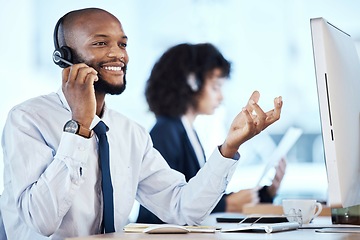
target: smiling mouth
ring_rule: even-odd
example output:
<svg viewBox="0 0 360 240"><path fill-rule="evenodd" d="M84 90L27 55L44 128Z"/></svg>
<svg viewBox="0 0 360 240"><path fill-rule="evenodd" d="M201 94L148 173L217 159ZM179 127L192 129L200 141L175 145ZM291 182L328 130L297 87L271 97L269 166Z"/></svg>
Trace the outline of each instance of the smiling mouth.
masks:
<svg viewBox="0 0 360 240"><path fill-rule="evenodd" d="M103 68L106 70L111 71L118 72L122 71L123 68L119 66L104 66Z"/></svg>

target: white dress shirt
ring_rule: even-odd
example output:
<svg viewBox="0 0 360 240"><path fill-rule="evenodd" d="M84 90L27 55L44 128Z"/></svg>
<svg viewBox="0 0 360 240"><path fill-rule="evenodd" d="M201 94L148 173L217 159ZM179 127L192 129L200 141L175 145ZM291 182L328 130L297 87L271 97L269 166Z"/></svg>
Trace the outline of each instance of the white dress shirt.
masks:
<svg viewBox="0 0 360 240"><path fill-rule="evenodd" d="M89 139L73 134L63 132L63 126L71 117L70 109L61 90L55 93L31 99L13 108L10 112L3 131L2 142L4 157L4 190L0 198L0 208L3 222L8 239L63 239L67 237L82 236L100 233L102 218L101 172L99 168L97 139L95 135ZM235 169L236 160L223 158L217 148L199 173L187 183L182 174L170 168L157 150L153 148L150 136L144 128L121 114L105 107L102 119L109 128L107 134L110 147L110 165L114 196L115 229L120 232L127 221L135 199L152 211L164 221L176 224L198 224L209 214L224 192L227 184ZM96 116L90 127L94 127L100 119Z"/></svg>
<svg viewBox="0 0 360 240"><path fill-rule="evenodd" d="M182 116L181 119L183 125L187 135L193 148L199 163L200 169L204 165L206 161L203 149L199 140L196 134L195 130L189 121L186 116Z"/></svg>

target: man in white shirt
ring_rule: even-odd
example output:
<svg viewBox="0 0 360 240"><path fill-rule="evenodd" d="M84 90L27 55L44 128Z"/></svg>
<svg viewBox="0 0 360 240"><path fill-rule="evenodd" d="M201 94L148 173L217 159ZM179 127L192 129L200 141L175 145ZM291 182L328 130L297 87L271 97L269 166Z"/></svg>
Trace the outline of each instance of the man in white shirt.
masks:
<svg viewBox="0 0 360 240"><path fill-rule="evenodd" d="M100 120L106 124L110 153L110 172L113 190L114 224L115 231L121 231L126 222L135 198L164 221L182 225L186 224L191 225L199 224L211 211L222 195L235 167L237 152L240 145L279 119L283 100L278 96L274 101L274 109L266 113L258 106L259 92L254 92L245 108L234 119L227 137L222 145L215 149L211 157L197 175L187 183L182 174L170 168L162 157L152 146L151 140L145 129L119 113L107 108L105 104L105 94L121 94L126 84L126 67L128 63L128 56L126 50L127 38L120 22L115 16L101 9L91 8L78 10L69 13L59 20L54 32L55 52L54 61L65 67L62 74L62 87L58 92L32 99L14 107L10 112L3 131L2 144L4 155L4 191L0 199L0 208L3 225L8 239L63 239L67 237L84 236L103 232L103 205L98 150L98 138L94 135L92 130Z"/></svg>

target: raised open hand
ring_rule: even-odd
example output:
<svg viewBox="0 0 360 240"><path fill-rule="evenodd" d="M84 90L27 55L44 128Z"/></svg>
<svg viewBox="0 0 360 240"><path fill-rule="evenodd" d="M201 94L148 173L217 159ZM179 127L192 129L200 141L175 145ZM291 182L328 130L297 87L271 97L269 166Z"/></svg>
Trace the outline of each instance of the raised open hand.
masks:
<svg viewBox="0 0 360 240"><path fill-rule="evenodd" d="M260 97L260 93L258 91L254 91L249 100L246 106L242 110L235 118L232 123L229 130L227 137L221 147L220 150L223 156L228 157L233 157L238 150L241 144L242 144L256 135L272 124L280 118L281 109L283 104L281 96L274 99L274 109L271 110L265 113L260 107L258 103Z"/></svg>

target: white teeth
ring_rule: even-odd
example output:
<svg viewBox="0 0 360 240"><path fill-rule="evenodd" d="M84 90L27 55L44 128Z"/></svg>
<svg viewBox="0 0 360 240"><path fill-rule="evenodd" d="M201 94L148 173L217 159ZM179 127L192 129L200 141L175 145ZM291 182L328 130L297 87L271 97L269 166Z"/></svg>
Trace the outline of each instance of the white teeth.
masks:
<svg viewBox="0 0 360 240"><path fill-rule="evenodd" d="M111 66L105 66L104 69L112 71L121 71L122 68L121 67Z"/></svg>

